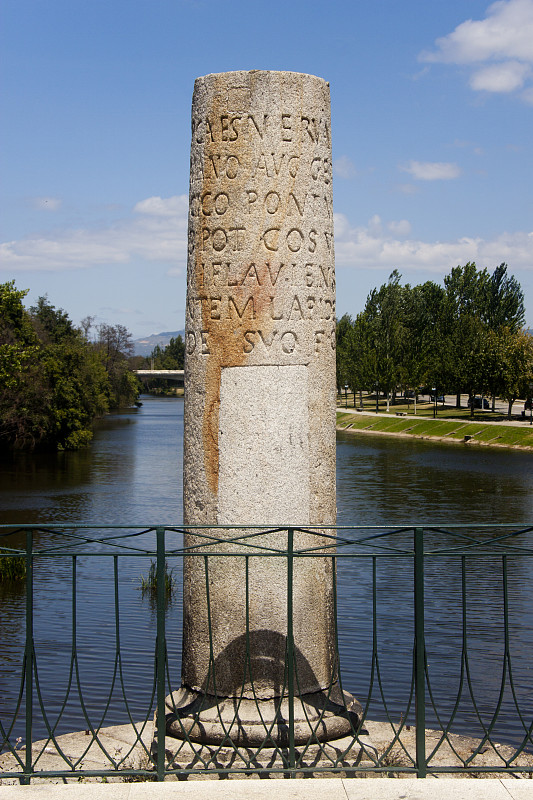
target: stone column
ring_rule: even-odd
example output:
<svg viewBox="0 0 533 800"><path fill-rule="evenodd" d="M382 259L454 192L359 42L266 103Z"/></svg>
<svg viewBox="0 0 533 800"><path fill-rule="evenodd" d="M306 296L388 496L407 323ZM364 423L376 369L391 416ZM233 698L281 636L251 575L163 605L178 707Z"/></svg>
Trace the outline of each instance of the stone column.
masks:
<svg viewBox="0 0 533 800"><path fill-rule="evenodd" d="M335 285L333 235L331 143L329 85L317 76L287 72L245 71L208 75L196 80L193 97L186 330L184 468L184 519L186 525L326 525L335 523ZM206 577L203 558L185 557L182 690L169 700L169 734L182 736L176 716L187 717L190 737L209 742L220 741L225 733L214 697L225 698L226 723L238 715L231 737L250 742L265 739L264 721L275 722L272 737L279 741L285 711L275 707L284 685L287 620L287 562L280 558L209 557ZM328 558L305 558L294 562L294 624L299 702L315 720L326 706L330 708L319 731L322 738L342 736L350 725L338 707L332 565ZM256 547L286 548L287 534L281 531L256 541ZM314 536L295 534L295 548L320 545ZM310 734L302 706L297 720L304 742ZM242 553L244 546L226 542L210 550ZM192 711L200 712L201 725L190 724ZM186 542L191 547L201 542L193 531ZM232 539L237 531L216 534ZM206 600L206 582L209 588L210 617Z"/></svg>

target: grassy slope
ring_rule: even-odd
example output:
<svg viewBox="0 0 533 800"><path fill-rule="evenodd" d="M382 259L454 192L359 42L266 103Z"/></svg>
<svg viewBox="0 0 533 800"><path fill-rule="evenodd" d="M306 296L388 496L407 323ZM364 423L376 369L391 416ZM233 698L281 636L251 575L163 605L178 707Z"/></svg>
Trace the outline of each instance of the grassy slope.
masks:
<svg viewBox="0 0 533 800"><path fill-rule="evenodd" d="M493 423L487 424L449 420L417 419L413 417L372 417L368 414L364 415L345 413L340 409L337 413L337 425L339 429L363 430L387 433L400 433L406 435L441 438L445 441L450 439L462 441L465 435L469 435L476 441L492 444L512 446L533 447L533 428L528 425L523 427L515 427L500 425Z"/></svg>

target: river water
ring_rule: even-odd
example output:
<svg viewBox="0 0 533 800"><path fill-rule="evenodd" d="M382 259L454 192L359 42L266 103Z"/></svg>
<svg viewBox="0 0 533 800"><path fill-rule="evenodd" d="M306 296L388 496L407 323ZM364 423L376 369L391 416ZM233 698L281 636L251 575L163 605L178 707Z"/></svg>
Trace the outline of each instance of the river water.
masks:
<svg viewBox="0 0 533 800"><path fill-rule="evenodd" d="M118 724L150 714L156 617L149 598L140 591L139 576L147 573L149 559L124 558L119 573L120 640L121 662L116 662L112 559L81 557L77 561L75 622L71 600L72 564L70 559L43 560L36 564L34 621L38 685L58 733L89 727L78 697L78 682L92 723ZM98 427L92 447L81 452L42 456L20 456L0 462L0 507L2 523L63 523L149 525L177 525L181 524L183 400L144 396L143 407L107 417ZM415 440L339 433L337 441L337 500L339 525L447 525L451 523L533 523L533 456L528 453L444 445ZM412 659L412 567L403 558L378 563L375 580L378 602L376 631L381 682L393 722L405 715L410 687ZM468 623L470 675L483 721L486 725L497 703L506 666L502 612L501 560L470 560L468 575ZM453 556L426 564L426 614L428 665L432 689L445 722L449 717L461 682L461 631L459 559ZM372 673L372 573L369 559L338 561L339 639L343 685L365 703ZM531 559L517 558L509 560L509 593L513 679L526 726L533 722L533 618L533 573ZM10 727L20 686L24 637L24 596L13 589L0 591L0 720ZM178 684L181 649L180 562L170 560L177 582L176 596L166 615L171 680ZM506 687L494 739L519 743L524 731ZM454 719L453 731L478 735L481 726L467 696ZM374 681L368 716L387 718ZM116 684L108 712L105 707L117 666L123 669L126 699ZM36 709L33 738L44 735L47 724ZM52 534L37 534L39 548L54 545ZM23 736L23 713L14 722L12 734ZM434 713L428 709L428 727L437 723ZM72 646L72 631L76 631L75 661ZM531 536L521 544L532 547ZM68 691L69 675L75 676Z"/></svg>

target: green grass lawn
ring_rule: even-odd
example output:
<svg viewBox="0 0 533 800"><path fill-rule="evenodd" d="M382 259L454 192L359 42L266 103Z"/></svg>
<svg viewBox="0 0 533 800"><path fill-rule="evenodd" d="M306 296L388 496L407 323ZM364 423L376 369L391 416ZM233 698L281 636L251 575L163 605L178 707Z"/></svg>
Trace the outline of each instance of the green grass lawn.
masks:
<svg viewBox="0 0 533 800"><path fill-rule="evenodd" d="M511 446L515 445L533 447L533 428L525 423L523 427L498 425L496 421L490 424L482 424L481 414L472 421L469 413L465 416L442 420L429 418L407 417L397 417L392 415L388 417L373 417L368 413L361 414L347 413L338 408L337 415L337 426L342 429L361 430L389 433L402 433L415 436L431 436L462 441L466 435L470 436L476 441Z"/></svg>

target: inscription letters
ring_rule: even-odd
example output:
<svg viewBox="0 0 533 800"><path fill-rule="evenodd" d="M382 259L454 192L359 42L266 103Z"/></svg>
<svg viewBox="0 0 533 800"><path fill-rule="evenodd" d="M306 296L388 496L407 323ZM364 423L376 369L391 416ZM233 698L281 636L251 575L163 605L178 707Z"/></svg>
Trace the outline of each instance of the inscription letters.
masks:
<svg viewBox="0 0 533 800"><path fill-rule="evenodd" d="M252 358L305 358L322 352L329 343L332 324L334 347L335 297L335 275L331 257L333 237L331 192L332 172L329 119L318 114L296 113L289 108L267 111L245 111L250 96L240 93L227 95L235 109L192 116L191 178L188 258L194 261L194 286L189 285L187 308L187 352L205 356L222 348L225 336L244 354L254 354Z"/></svg>
<svg viewBox="0 0 533 800"><path fill-rule="evenodd" d="M193 142L199 145L222 142L234 143L243 138L264 140L265 135L275 135L282 142L299 142L309 145L323 144L329 147L331 142L329 122L326 118L317 118L285 112L276 115L262 114L222 114L192 119L192 134Z"/></svg>

